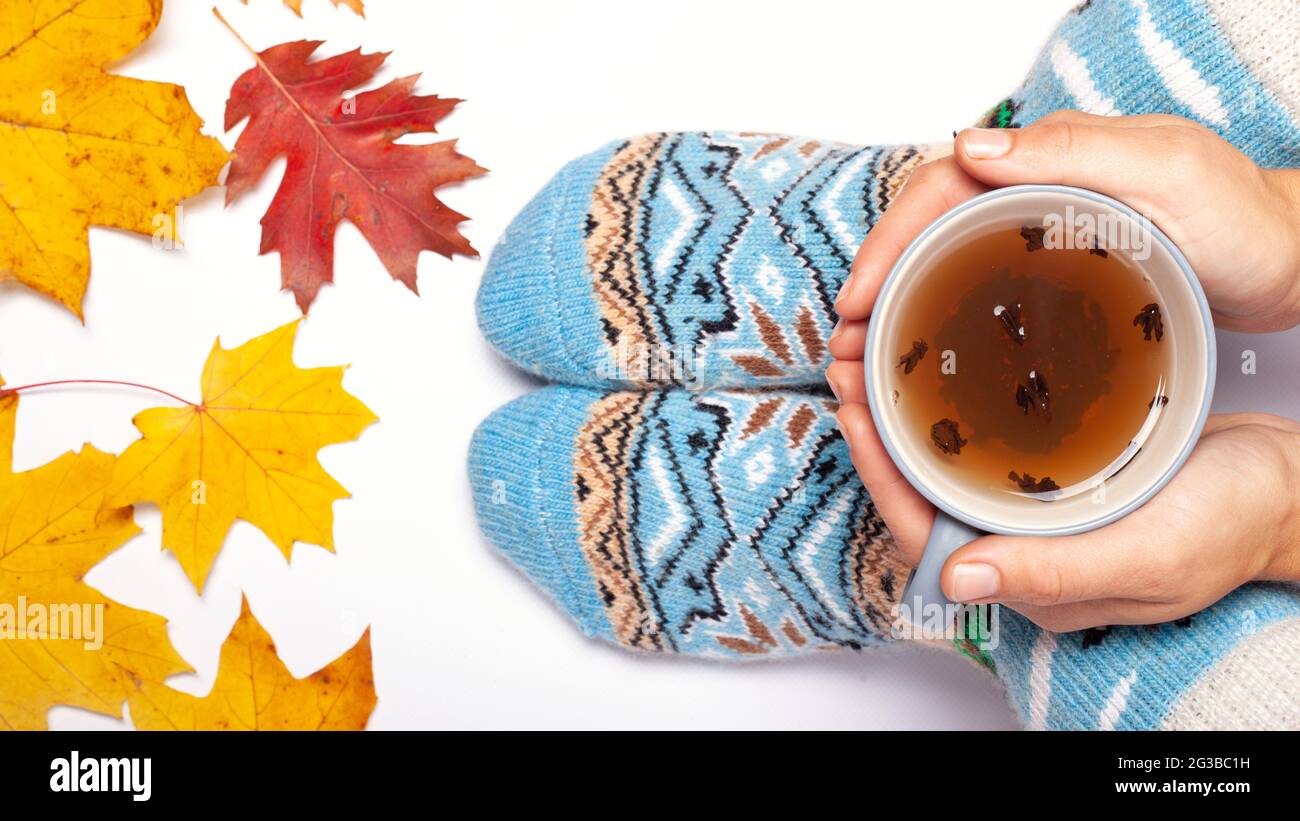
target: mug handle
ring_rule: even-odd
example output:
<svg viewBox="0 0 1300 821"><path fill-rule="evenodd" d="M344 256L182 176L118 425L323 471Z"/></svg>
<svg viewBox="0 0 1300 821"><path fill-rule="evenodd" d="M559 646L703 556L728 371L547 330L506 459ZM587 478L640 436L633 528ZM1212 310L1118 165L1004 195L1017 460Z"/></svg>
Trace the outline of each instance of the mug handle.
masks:
<svg viewBox="0 0 1300 821"><path fill-rule="evenodd" d="M943 592L940 581L942 569L948 558L959 548L986 534L939 510L919 564L912 572L904 589L902 602L909 607L912 624L921 628L924 624L924 614L928 606L937 604L942 607L953 604Z"/></svg>

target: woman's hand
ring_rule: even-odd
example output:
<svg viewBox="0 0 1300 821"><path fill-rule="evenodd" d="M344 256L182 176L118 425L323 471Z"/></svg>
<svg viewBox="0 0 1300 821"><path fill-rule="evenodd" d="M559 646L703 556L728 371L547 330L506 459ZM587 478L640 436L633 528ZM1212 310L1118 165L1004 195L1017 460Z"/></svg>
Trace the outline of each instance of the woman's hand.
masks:
<svg viewBox="0 0 1300 821"><path fill-rule="evenodd" d="M1201 280L1219 327L1252 331L1281 330L1300 322L1300 171L1261 169L1211 132L1182 118L1161 115L1109 118L1060 111L1022 130L966 130L957 137L953 156L921 166L864 242L836 306L842 318L829 345L835 359L826 376L841 403L839 420L859 473L909 561L918 561L936 511L899 473L876 434L867 405L862 361L867 320L883 280L911 239L942 213L991 187L1030 182L1078 185L1117 197L1148 217L1181 248ZM984 537L960 549L945 565L942 585L954 601L1005 602L1047 629L1063 631L1107 624L1160 622L1193 613L1252 579L1300 579L1300 425L1276 416L1241 414L1212 417L1191 459L1155 499L1113 525L1077 536L1052 538Z"/></svg>

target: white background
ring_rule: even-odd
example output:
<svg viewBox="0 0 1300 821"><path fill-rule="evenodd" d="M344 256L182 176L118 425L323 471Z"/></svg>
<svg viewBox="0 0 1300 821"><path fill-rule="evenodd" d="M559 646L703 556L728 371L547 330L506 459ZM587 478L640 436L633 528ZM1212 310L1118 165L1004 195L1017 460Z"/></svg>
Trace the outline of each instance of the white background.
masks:
<svg viewBox="0 0 1300 821"><path fill-rule="evenodd" d="M297 362L303 366L352 363L344 385L382 417L358 442L324 450L321 461L355 496L336 505L338 554L299 544L290 563L255 527L237 524L200 598L160 545L161 519L151 506L136 514L146 532L94 569L88 580L116 600L167 616L173 643L199 672L176 685L203 694L215 677L218 649L237 615L242 590L292 672L306 676L347 650L371 624L379 702L371 728L1013 728L1016 723L997 682L962 659L918 648L835 654L781 663L733 665L633 656L585 639L519 574L493 553L475 526L464 461L471 431L490 410L537 385L497 357L480 338L472 312L482 261L423 256L419 299L391 280L359 234L346 224L337 237L336 287L325 289L300 333ZM322 0L306 0L303 21L273 0L216 0L226 17L259 49L293 39L326 39L323 55L354 48L393 51L386 78L423 71L421 91L468 99L441 129L492 174L441 196L473 219L465 231L485 255L515 212L564 162L609 140L650 130L728 128L791 132L852 142L934 141L969 123L1016 85L1070 0L885 2L623 1L562 2L367 0L367 21ZM293 300L279 291L279 258L258 256L260 218L281 178L282 162L250 196L226 210L216 188L185 205L185 250L157 251L148 239L100 228L91 230L93 268L84 327L64 310L14 286L0 287L0 371L11 386L55 378L113 378L144 382L197 398L199 374L215 337L232 347L296 318ZM211 134L234 146L220 130L227 90L251 59L199 0L168 0L160 30L116 70L131 76L182 83ZM155 400L129 391L78 389L29 394L22 401L15 455L17 470L33 468L86 441L118 453L137 437L130 418ZM1245 395L1229 373L1220 401L1233 407L1300 408L1295 379ZM125 726L121 722L63 707L50 713L54 728ZM1250 341L1256 349L1297 347L1294 337ZM1261 373L1273 361L1261 350Z"/></svg>

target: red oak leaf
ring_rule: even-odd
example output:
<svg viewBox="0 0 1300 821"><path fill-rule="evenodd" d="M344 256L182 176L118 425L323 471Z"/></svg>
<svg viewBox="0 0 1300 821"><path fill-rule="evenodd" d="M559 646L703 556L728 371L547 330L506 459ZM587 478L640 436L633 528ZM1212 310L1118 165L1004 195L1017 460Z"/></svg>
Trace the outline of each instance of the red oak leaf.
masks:
<svg viewBox="0 0 1300 821"><path fill-rule="evenodd" d="M397 144L406 134L429 133L461 100L412 94L419 75L396 79L379 88L350 96L346 93L370 81L387 59L388 53L364 54L358 50L314 61L310 59L321 43L315 40L281 44L254 55L256 65L234 83L224 119L227 131L247 119L226 182L228 203L252 187L277 157L287 157L284 178L264 218L260 253L280 252L283 288L291 290L304 314L324 283L333 281L334 237L339 224L346 219L357 226L393 277L415 291L420 251L478 256L457 226L468 218L444 205L434 194L438 188L485 173L484 169L457 151L455 140L426 144Z"/></svg>

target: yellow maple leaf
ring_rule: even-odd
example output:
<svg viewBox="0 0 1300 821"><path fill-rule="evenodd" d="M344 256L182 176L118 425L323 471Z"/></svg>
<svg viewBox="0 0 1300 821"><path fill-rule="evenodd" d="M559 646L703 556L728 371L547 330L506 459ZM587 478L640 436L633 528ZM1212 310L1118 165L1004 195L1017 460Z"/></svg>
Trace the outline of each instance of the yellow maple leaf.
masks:
<svg viewBox="0 0 1300 821"><path fill-rule="evenodd" d="M110 505L149 501L162 508L164 547L173 552L199 592L234 521L240 518L259 527L289 557L296 540L333 550L333 502L348 497L347 491L323 470L316 456L321 447L355 440L377 417L342 388L343 367L300 369L292 363L297 321L228 351L217 342L204 369L200 404L145 410L133 420L143 435L119 457L108 497Z"/></svg>
<svg viewBox="0 0 1300 821"><path fill-rule="evenodd" d="M278 657L274 642L253 616L245 598L239 618L222 648L217 678L207 697L195 697L142 677L138 678L129 698L132 719L138 730L363 730L377 702L373 678L369 629L347 653L307 678L295 679Z"/></svg>
<svg viewBox="0 0 1300 821"><path fill-rule="evenodd" d="M155 29L161 13L162 0L0 0L0 127L0 280L14 279L80 313L90 271L88 228L92 224L163 236L175 241L176 203L213 184L229 157L218 141L200 134L201 123L180 86L107 74L103 66L127 55Z"/></svg>
<svg viewBox="0 0 1300 821"><path fill-rule="evenodd" d="M139 532L130 507L105 508L102 504L115 458L87 445L79 454L70 453L41 468L21 474L12 474L12 446L19 396L0 390L0 729L43 729L50 706L71 705L118 717L129 690L128 674L158 679L190 670L170 646L164 618L116 604L81 581L91 568Z"/></svg>
<svg viewBox="0 0 1300 821"><path fill-rule="evenodd" d="M364 9L363 0L332 0L333 4L337 7L344 5L364 17ZM303 0L283 0L284 4L292 10L300 17L302 16L301 6ZM246 6L249 0L241 0Z"/></svg>

